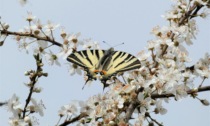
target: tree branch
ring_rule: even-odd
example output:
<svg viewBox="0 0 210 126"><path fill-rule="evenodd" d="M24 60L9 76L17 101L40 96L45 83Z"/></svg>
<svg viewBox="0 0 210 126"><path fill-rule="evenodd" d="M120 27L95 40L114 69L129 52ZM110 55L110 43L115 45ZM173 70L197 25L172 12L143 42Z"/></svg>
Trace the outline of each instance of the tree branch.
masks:
<svg viewBox="0 0 210 126"><path fill-rule="evenodd" d="M136 101L131 101L131 102L127 110L126 111L125 121L126 123L130 120L133 113L137 105L137 101L135 100Z"/></svg>
<svg viewBox="0 0 210 126"><path fill-rule="evenodd" d="M199 92L210 91L210 86L204 86L206 87L201 87L195 90L196 89L192 89L186 92L189 94L194 94ZM161 95L157 94L153 94L152 93L151 98L155 99L160 98L164 98L175 97L175 95L171 93L166 93L164 94L159 94Z"/></svg>
<svg viewBox="0 0 210 126"><path fill-rule="evenodd" d="M135 110L138 105L139 105L137 101L132 101L129 106L126 112L125 122L128 122L132 115L134 110ZM200 92L209 91L210 91L210 86L204 86L206 87L201 87L195 90L196 89L192 89L186 92L190 95ZM152 99L163 98L175 97L175 95L171 93L166 93L164 94L159 94L161 95L157 94L152 94L151 97Z"/></svg>
<svg viewBox="0 0 210 126"><path fill-rule="evenodd" d="M14 32L6 30L0 30L1 34L4 34L8 36L9 35L20 36L27 37L31 37L36 39L39 40L47 41L53 44L54 45L61 47L62 47L62 44L54 40L49 38L50 37L41 37L34 34L28 33Z"/></svg>

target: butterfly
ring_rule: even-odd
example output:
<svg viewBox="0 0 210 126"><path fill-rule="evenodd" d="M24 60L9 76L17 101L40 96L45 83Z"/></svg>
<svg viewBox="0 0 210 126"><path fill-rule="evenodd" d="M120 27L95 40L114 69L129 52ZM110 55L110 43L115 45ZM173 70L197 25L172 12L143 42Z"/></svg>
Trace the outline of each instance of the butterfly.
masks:
<svg viewBox="0 0 210 126"><path fill-rule="evenodd" d="M141 66L141 64L139 60L134 56L128 53L120 51L114 51L114 48L111 48L107 50L97 50L99 49L77 51L71 54L67 57L67 61L68 61L81 67L87 72L86 76L88 77L85 84L85 86L88 81L96 80L98 73L100 76L99 78L102 83L103 83L104 87L104 88L108 86L107 81L108 79L109 81L111 77L116 76L117 73L140 68Z"/></svg>

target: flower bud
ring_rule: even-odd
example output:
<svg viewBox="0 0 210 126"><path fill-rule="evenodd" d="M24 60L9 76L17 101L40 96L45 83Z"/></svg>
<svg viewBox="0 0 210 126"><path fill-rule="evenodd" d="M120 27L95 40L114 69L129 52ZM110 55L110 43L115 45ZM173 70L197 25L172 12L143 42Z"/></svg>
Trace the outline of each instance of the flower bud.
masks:
<svg viewBox="0 0 210 126"><path fill-rule="evenodd" d="M60 34L63 39L68 35L64 32L63 32Z"/></svg>
<svg viewBox="0 0 210 126"><path fill-rule="evenodd" d="M152 68L151 71L152 75L153 74L156 72L156 68Z"/></svg>
<svg viewBox="0 0 210 126"><path fill-rule="evenodd" d="M31 123L31 120L29 116L26 116L24 119L25 122L27 123Z"/></svg>
<svg viewBox="0 0 210 126"><path fill-rule="evenodd" d="M46 77L48 76L48 73L42 73L43 76Z"/></svg>
<svg viewBox="0 0 210 126"><path fill-rule="evenodd" d="M42 63L38 63L38 67L39 66L41 67L45 65Z"/></svg>
<svg viewBox="0 0 210 126"><path fill-rule="evenodd" d="M208 101L205 99L201 100L200 100L203 105L208 106L209 106L209 101Z"/></svg>
<svg viewBox="0 0 210 126"><path fill-rule="evenodd" d="M115 124L115 122L113 121L109 121L109 125L111 125L111 126Z"/></svg>
<svg viewBox="0 0 210 126"><path fill-rule="evenodd" d="M35 35L37 35L41 32L40 31L36 29L34 32Z"/></svg>
<svg viewBox="0 0 210 126"><path fill-rule="evenodd" d="M4 41L0 41L0 45L1 47L4 43Z"/></svg>
<svg viewBox="0 0 210 126"><path fill-rule="evenodd" d="M28 87L32 87L34 85L30 82L28 83L23 83Z"/></svg>
<svg viewBox="0 0 210 126"><path fill-rule="evenodd" d="M30 72L29 71L25 71L24 75L27 76L31 75L30 74Z"/></svg>
<svg viewBox="0 0 210 126"><path fill-rule="evenodd" d="M155 108L154 112L155 114L159 114L159 109L157 108Z"/></svg>
<svg viewBox="0 0 210 126"><path fill-rule="evenodd" d="M73 38L71 41L76 44L78 41L78 39L77 38Z"/></svg>
<svg viewBox="0 0 210 126"><path fill-rule="evenodd" d="M20 41L21 39L22 38L18 35L15 37L16 41Z"/></svg>
<svg viewBox="0 0 210 126"><path fill-rule="evenodd" d="M35 88L34 88L33 92L39 93L43 90L42 89L41 87L37 87Z"/></svg>
<svg viewBox="0 0 210 126"><path fill-rule="evenodd" d="M7 24L4 24L4 29L6 29L6 31L9 27L9 24L5 23Z"/></svg>
<svg viewBox="0 0 210 126"><path fill-rule="evenodd" d="M69 41L66 39L65 38L63 44L66 45L68 45Z"/></svg>
<svg viewBox="0 0 210 126"><path fill-rule="evenodd" d="M152 122L150 122L148 126L154 126L154 123Z"/></svg>

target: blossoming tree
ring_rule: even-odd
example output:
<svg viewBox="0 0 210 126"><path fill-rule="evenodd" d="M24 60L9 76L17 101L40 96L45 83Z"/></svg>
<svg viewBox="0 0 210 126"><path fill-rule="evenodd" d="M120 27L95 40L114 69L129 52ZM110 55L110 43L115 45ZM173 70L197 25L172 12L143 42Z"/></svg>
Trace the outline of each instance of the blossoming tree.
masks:
<svg viewBox="0 0 210 126"><path fill-rule="evenodd" d="M191 60L188 54L188 46L192 44L198 32L196 18L205 18L209 15L210 0L177 0L172 7L163 17L169 24L163 27L157 26L153 28L151 33L156 37L148 42L145 50L139 52L136 56L141 63L141 68L119 74L113 77L107 82L109 85L104 92L101 89L101 93L93 95L84 101L79 100L73 101L69 104L63 105L58 112L59 117L56 126L64 126L74 124L80 126L87 125L124 126L131 125L140 126L147 125L151 126L155 125L162 126L165 124L157 120L151 115L156 114L164 115L167 111L163 104L165 102L170 103L169 99L174 99L177 101L184 99L188 96L200 101L203 105L208 106L209 104L208 100L198 97L199 92L210 91L210 85L202 85L209 78L210 72L210 55L207 53L193 65L188 65ZM82 49L100 49L99 43L91 39L81 39L81 33L76 33L72 34L66 32L66 29L59 25L49 21L44 25L41 20L34 16L29 11L26 20L29 25L18 31L11 30L12 24L8 24L1 16L0 23L0 44L2 49L10 36L16 41L19 49L25 51L26 53L33 52L33 55L29 54L34 57L36 65L36 69L26 71L24 75L28 77L29 82L25 83L27 95L25 98L19 97L15 94L6 101L0 101L1 108L6 107L12 115L7 119L11 126L31 126L39 124L37 118L48 118L44 116L44 108L49 106L44 106L44 101L36 99L33 95L43 92L41 86L37 85L40 79L44 77L48 77L48 72L43 68L44 64L55 65L62 66L59 60L67 58L70 54ZM83 69L74 64L69 63L69 71L71 75L76 74L81 75ZM200 77L202 80L198 85L193 82ZM20 0L22 5L26 4L28 0ZM40 117L34 117L34 113L38 113ZM84 71L84 82L87 78ZM26 99L25 102L21 102L20 99ZM55 38L60 35L60 39ZM56 32L60 30L60 33Z"/></svg>

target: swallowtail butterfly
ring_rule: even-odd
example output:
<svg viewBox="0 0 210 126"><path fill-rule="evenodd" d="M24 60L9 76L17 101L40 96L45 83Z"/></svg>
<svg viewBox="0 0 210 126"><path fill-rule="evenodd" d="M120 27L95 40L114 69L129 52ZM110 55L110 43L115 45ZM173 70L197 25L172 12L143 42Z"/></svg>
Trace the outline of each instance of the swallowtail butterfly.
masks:
<svg viewBox="0 0 210 126"><path fill-rule="evenodd" d="M116 76L117 73L126 71L140 68L141 65L139 60L134 56L128 53L120 51L114 51L113 47L108 50L96 50L98 49L92 50L84 50L75 52L69 55L67 58L68 61L77 65L84 68L84 69L87 73L87 76L88 78L85 84L89 81L96 80L97 78L97 74L100 74L100 81L103 83L104 87L104 88L108 86L108 84L106 84L107 80L109 80L112 76Z"/></svg>

